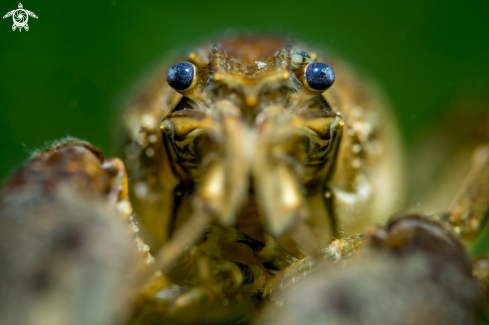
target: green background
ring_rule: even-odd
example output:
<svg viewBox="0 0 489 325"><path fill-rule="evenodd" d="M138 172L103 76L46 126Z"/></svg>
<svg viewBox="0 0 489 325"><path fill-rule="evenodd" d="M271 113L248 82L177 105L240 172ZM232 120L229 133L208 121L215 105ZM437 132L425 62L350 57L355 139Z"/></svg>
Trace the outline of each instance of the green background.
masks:
<svg viewBox="0 0 489 325"><path fill-rule="evenodd" d="M461 94L489 97L489 1L414 0L406 1L304 1L290 0L150 1L93 0L89 1L51 1L25 0L24 9L32 10L40 19L29 18L30 31L12 32L12 17L0 21L0 181L27 157L29 151L43 145L44 141L71 135L87 140L100 147L107 156L118 155L116 132L121 101L140 74L167 53L231 28L275 31L312 41L332 48L374 77L385 90L392 102L406 143L412 143L421 130L436 122L446 103ZM17 8L19 1L1 0L0 15ZM489 246L489 227L480 246L486 251Z"/></svg>
<svg viewBox="0 0 489 325"><path fill-rule="evenodd" d="M437 121L448 101L464 93L486 96L489 92L489 1L416 0L412 1L255 1L138 1L104 0L75 2L27 0L23 8L33 11L40 19L29 18L30 31L12 32L12 17L0 21L0 180L28 157L29 151L40 146L46 141L70 135L85 139L100 147L106 155L118 155L116 133L122 99L144 71L167 53L194 43L228 29L264 31L276 31L332 48L377 79L392 101L406 142L411 144L421 130ZM0 5L0 15L17 8L18 1L3 0Z"/></svg>
<svg viewBox="0 0 489 325"><path fill-rule="evenodd" d="M405 139L410 140L419 128L435 120L442 104L454 94L466 89L484 94L489 92L489 1L483 1L313 1L228 1L134 1L106 0L73 2L29 0L23 3L25 9L33 11L40 19L29 18L30 31L12 32L12 17L0 21L0 180L26 158L29 150L41 146L44 141L71 135L85 139L101 147L108 156L117 154L115 132L121 99L141 72L168 52L229 28L279 31L331 47L378 80L393 102ZM0 5L1 15L18 7L18 1L3 0Z"/></svg>

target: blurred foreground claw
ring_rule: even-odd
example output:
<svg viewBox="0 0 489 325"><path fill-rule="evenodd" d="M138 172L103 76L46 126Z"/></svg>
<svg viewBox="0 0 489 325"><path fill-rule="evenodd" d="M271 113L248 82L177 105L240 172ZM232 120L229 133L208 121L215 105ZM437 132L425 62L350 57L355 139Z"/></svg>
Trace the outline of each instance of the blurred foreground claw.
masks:
<svg viewBox="0 0 489 325"><path fill-rule="evenodd" d="M481 301L481 297L477 281L472 276L472 264L462 245L438 224L434 223L423 216L409 214L394 219L385 227L372 227L362 238L358 237L337 240L324 251L326 258L334 250L331 246L346 245L356 238L356 244L338 252L340 258L320 261L302 260L291 266L274 282L274 286L268 289L267 299L269 303L256 323L261 324L449 324L478 324L480 315L477 311Z"/></svg>
<svg viewBox="0 0 489 325"><path fill-rule="evenodd" d="M117 159L105 159L98 148L84 141L68 138L51 146L46 150L35 154L5 182L0 193L0 294L0 324L119 324L127 315L127 311L137 286L136 276L138 260L147 260L145 245L134 233L129 219L132 212L127 196L127 186L122 162ZM139 258L136 247L137 240L141 243Z"/></svg>
<svg viewBox="0 0 489 325"><path fill-rule="evenodd" d="M473 155L471 170L467 177L463 188L447 212L429 216L417 213L407 213L396 216L384 227L370 226L364 235L335 240L330 246L322 250L325 260L305 258L291 265L269 283L264 292L264 298L270 302L258 320L258 324L445 324L478 324L485 307L480 288L481 283L487 300L489 289L489 261L487 255L479 257L473 264L467 251L484 222L489 210L489 145L478 147Z"/></svg>

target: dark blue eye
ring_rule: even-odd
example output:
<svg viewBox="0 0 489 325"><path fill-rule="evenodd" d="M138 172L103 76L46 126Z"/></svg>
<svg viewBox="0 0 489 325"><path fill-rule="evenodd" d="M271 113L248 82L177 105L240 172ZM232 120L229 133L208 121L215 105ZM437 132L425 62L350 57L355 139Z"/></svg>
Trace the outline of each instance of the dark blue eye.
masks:
<svg viewBox="0 0 489 325"><path fill-rule="evenodd" d="M178 91L183 91L187 90L193 86L196 78L196 67L192 63L186 62L180 62L171 66L168 71L167 76L167 81L170 86L174 89Z"/></svg>
<svg viewBox="0 0 489 325"><path fill-rule="evenodd" d="M316 62L308 64L305 70L305 80L309 88L314 91L324 91L330 87L331 87L335 79L335 75L333 69L328 65L324 63Z"/></svg>

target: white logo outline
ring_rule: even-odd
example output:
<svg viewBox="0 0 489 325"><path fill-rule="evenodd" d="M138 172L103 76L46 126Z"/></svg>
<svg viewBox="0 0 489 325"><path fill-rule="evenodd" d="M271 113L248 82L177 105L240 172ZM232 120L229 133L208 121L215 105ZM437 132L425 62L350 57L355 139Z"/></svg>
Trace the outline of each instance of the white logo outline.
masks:
<svg viewBox="0 0 489 325"><path fill-rule="evenodd" d="M27 32L29 29L29 27L27 23L28 21L28 17L30 16L34 18L38 19L38 16L36 15L31 11L23 9L23 7L22 3L19 3L18 8L9 12L3 16L3 19L7 18L11 16L13 17L13 21L14 23L12 26L12 31L14 31L18 28L20 33L22 29L23 27Z"/></svg>

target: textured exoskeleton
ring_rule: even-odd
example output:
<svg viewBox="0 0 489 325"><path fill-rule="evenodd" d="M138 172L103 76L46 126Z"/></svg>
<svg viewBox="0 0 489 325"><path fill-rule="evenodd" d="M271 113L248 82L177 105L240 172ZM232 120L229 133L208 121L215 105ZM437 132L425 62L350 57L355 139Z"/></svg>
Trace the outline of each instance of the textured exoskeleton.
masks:
<svg viewBox="0 0 489 325"><path fill-rule="evenodd" d="M0 275L0 320L10 324L86 324L233 323L254 320L265 323L312 321L322 322L325 309L330 324L343 323L430 323L430 313L439 313L439 322L474 322L480 297L474 274L483 283L484 293L489 292L489 257L481 256L473 267L464 246L475 238L488 211L489 157L487 146L477 149L466 186L447 212L433 215L405 214L380 226L403 205L402 156L394 122L381 96L370 82L332 54L281 38L245 36L204 43L185 55L163 63L140 86L124 110L125 165L118 158L105 158L93 144L69 138L33 155L4 185L0 193ZM377 310L374 303L363 303L361 299L382 296L387 305ZM322 67L320 71L327 80L326 87L310 75L312 67ZM430 304L419 303L427 287L433 298ZM172 73L185 66L184 80ZM394 299L401 294L408 299L405 305ZM345 272L331 261L350 267ZM403 317L404 305L413 317ZM431 281L439 275L443 280Z"/></svg>
<svg viewBox="0 0 489 325"><path fill-rule="evenodd" d="M327 52L319 52L301 43L292 43L285 39L266 37L238 37L201 45L179 60L189 60L196 68L193 88L177 92L167 84L166 72L170 64L177 62L178 58L163 65L142 86L131 101L123 117L129 140L125 148L126 164L131 176L132 195L136 211L157 247L167 242L165 253L168 260L196 240L213 217L219 226L233 226L241 232L266 246L277 240L291 254L297 257L303 256L296 247L311 253L311 247L330 244L333 235L343 232L350 234L362 233L368 224L381 222L397 209L402 199L401 150L394 124L382 98L346 64ZM304 69L311 62L324 62L332 66L337 77L334 85L325 92L311 90L304 79ZM275 257L263 256L259 260L265 264Z"/></svg>
<svg viewBox="0 0 489 325"><path fill-rule="evenodd" d="M446 212L432 215L425 215L418 213L406 213L393 217L385 227L370 226L364 235L336 240L322 251L325 260L306 258L295 263L270 282L264 292L268 304L258 323L263 324L361 324L480 324L481 312L487 312L489 273L488 255L480 256L473 265L467 251L489 211L489 145L474 150L471 169L460 192ZM482 285L486 301L483 305Z"/></svg>

